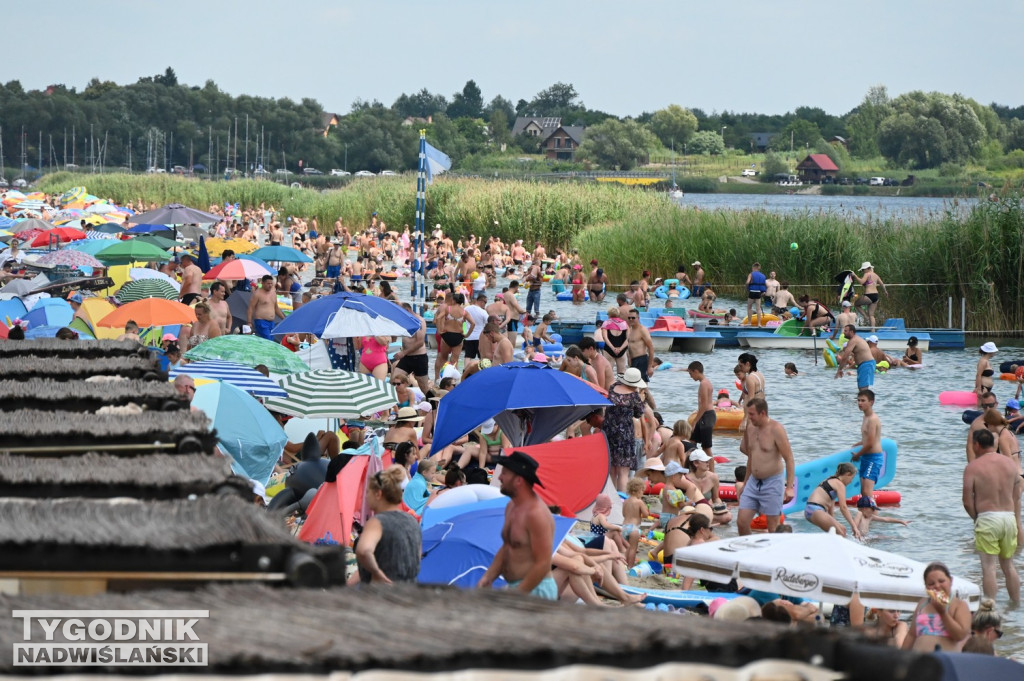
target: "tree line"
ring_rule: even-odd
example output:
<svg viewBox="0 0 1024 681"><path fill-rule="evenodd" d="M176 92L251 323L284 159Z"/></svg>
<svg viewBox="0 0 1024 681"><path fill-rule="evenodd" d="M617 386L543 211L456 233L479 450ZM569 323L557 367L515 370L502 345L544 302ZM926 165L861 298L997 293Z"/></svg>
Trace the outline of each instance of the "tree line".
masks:
<svg viewBox="0 0 1024 681"><path fill-rule="evenodd" d="M225 93L210 79L201 88L180 83L171 67L164 72L124 86L94 78L81 92L61 84L28 91L16 79L0 86L0 148L5 166L51 169L73 164L81 168L190 168L213 173L285 169L409 170L416 167L418 129L426 129L429 141L452 156L456 169L479 170L500 162L499 153L512 157L538 151L538 138L512 134L514 121L521 116L558 117L564 125L585 126L584 138L573 163L602 168L631 169L671 150L686 154L752 153L761 150L752 134L765 133L770 153L816 151L829 154L841 168L851 158L885 158L892 166L910 169L956 167L971 162L1024 168L1024 107L984 105L962 95L915 91L891 98L883 85L871 88L859 105L843 115L832 115L820 108L803 106L781 115L706 111L675 105L629 118L586 107L573 85L558 82L528 99L513 101L499 94L487 101L473 79L450 97L424 89L399 96L390 106L377 101L356 100L348 113L328 112L315 99L277 99ZM831 144L838 137L846 144Z"/></svg>

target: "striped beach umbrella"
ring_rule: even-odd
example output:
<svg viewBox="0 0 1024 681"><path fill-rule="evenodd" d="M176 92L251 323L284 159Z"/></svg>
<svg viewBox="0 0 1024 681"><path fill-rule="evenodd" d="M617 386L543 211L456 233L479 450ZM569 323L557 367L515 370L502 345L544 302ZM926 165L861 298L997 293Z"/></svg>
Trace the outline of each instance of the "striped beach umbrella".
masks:
<svg viewBox="0 0 1024 681"><path fill-rule="evenodd" d="M364 374L340 370L315 370L288 375L277 381L288 393L288 398L269 398L266 403L267 408L273 411L299 417L322 418L353 418L374 413L391 407L398 403L395 388L389 383Z"/></svg>
<svg viewBox="0 0 1024 681"><path fill-rule="evenodd" d="M218 280L239 280L243 279L258 280L267 275L277 274L266 264L254 259L235 259L227 262L223 262L210 270L202 278L209 281Z"/></svg>
<svg viewBox="0 0 1024 681"><path fill-rule="evenodd" d="M83 200L87 194L87 188L80 186L69 189L58 198L60 203L65 206L69 204Z"/></svg>
<svg viewBox="0 0 1024 681"><path fill-rule="evenodd" d="M115 296L122 304L149 298L161 298L167 300L178 300L178 291L169 282L155 278L150 278L126 282Z"/></svg>
<svg viewBox="0 0 1024 681"><path fill-rule="evenodd" d="M251 367L265 365L271 372L278 373L308 372L311 368L298 355L282 345L253 335L226 334L203 342L185 353L184 357L192 361L210 359L219 359L236 362Z"/></svg>
<svg viewBox="0 0 1024 681"><path fill-rule="evenodd" d="M287 398L289 394L274 381L253 369L237 363L215 360L206 360L187 364L170 370L168 375L171 379L182 374L198 378L212 379L230 383L251 394L261 396Z"/></svg>
<svg viewBox="0 0 1024 681"><path fill-rule="evenodd" d="M41 256L37 261L42 264L67 266L72 267L84 267L101 268L105 266L93 256L81 251L66 249L61 249Z"/></svg>
<svg viewBox="0 0 1024 681"><path fill-rule="evenodd" d="M49 210L51 207L45 201L37 200L24 200L14 205L14 209L19 210L32 210L36 211Z"/></svg>
<svg viewBox="0 0 1024 681"><path fill-rule="evenodd" d="M166 282L180 292L181 284L175 279L169 275L154 269L139 267L135 267L128 270L129 278L134 281L148 279L153 279Z"/></svg>

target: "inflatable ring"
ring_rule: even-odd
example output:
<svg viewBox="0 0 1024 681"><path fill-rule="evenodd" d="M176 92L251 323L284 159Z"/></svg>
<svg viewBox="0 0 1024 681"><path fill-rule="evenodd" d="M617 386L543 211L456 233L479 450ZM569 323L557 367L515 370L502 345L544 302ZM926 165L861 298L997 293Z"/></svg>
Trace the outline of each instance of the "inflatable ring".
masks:
<svg viewBox="0 0 1024 681"><path fill-rule="evenodd" d="M767 517L763 515L758 515L751 521L750 528L753 530L767 530ZM781 524L785 523L785 515L781 514L779 517L779 523Z"/></svg>

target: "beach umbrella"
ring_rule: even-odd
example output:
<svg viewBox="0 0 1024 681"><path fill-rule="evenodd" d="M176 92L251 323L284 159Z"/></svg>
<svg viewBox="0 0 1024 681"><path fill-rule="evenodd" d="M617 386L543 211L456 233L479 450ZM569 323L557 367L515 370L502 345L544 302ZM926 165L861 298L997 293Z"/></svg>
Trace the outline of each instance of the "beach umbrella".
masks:
<svg viewBox="0 0 1024 681"><path fill-rule="evenodd" d="M432 447L438 449L447 446L493 417L514 446L544 443L576 421L581 419L596 409L612 404L589 384L570 374L533 362L513 362L492 367L476 373L454 388L439 404Z"/></svg>
<svg viewBox="0 0 1024 681"><path fill-rule="evenodd" d="M193 323L197 321L194 311L188 306L176 301L159 298L147 298L124 304L97 322L98 326L111 327L123 327L129 321L135 321L142 328L156 326Z"/></svg>
<svg viewBox="0 0 1024 681"><path fill-rule="evenodd" d="M272 276L276 274L269 265L253 259L235 259L222 263L210 269L202 278L209 281L216 280L225 280L259 279L266 275Z"/></svg>
<svg viewBox="0 0 1024 681"><path fill-rule="evenodd" d="M112 235L90 232L89 231L87 239L69 243L61 250L73 250L89 254L94 256L101 251L111 247L116 242L111 239L116 239Z"/></svg>
<svg viewBox="0 0 1024 681"><path fill-rule="evenodd" d="M420 327L420 319L393 302L380 297L348 292L342 292L316 299L294 311L273 330L274 335L297 333L310 333L322 337L357 337L371 335L412 336ZM337 317L339 322L332 325Z"/></svg>
<svg viewBox="0 0 1024 681"><path fill-rule="evenodd" d="M288 441L286 433L263 405L243 390L228 382L212 382L198 387L190 405L204 412L211 420L218 439L219 446L230 454L234 462L232 467L238 472L265 485L269 478Z"/></svg>
<svg viewBox="0 0 1024 681"><path fill-rule="evenodd" d="M334 369L326 370L313 370L290 374L277 381L287 393L288 397L267 399L266 405L269 410L294 416L319 418L353 418L378 412L394 406L398 401L395 389L390 383L365 374Z"/></svg>
<svg viewBox="0 0 1024 681"><path fill-rule="evenodd" d="M37 233L29 242L29 246L34 247L41 247L79 240L86 238L86 233L79 229L67 227L57 227L44 232Z"/></svg>
<svg viewBox="0 0 1024 681"><path fill-rule="evenodd" d="M132 239L127 241L119 241L94 254L100 260L108 265L129 264L135 262L150 262L157 261L164 262L170 260L171 256L163 250L151 244Z"/></svg>
<svg viewBox="0 0 1024 681"><path fill-rule="evenodd" d="M213 238L206 241L208 251L211 256L218 257L226 250L231 249L237 254L247 254L251 253L257 249L256 245L246 240L238 238L229 239Z"/></svg>
<svg viewBox="0 0 1024 681"><path fill-rule="evenodd" d="M161 233L165 232L169 234L173 234L173 227L160 224L137 224L124 230L127 234L136 235Z"/></svg>
<svg viewBox="0 0 1024 681"><path fill-rule="evenodd" d="M118 239L118 235L110 233L93 230L86 232L86 240L108 241L107 246L110 246L109 241Z"/></svg>
<svg viewBox="0 0 1024 681"><path fill-rule="evenodd" d="M81 251L68 249L62 249L45 254L38 258L37 262L41 264L66 266L76 268L80 267L99 268L104 267L103 263L87 253Z"/></svg>
<svg viewBox="0 0 1024 681"><path fill-rule="evenodd" d="M911 612L926 595L923 578L926 564L841 537L831 530L827 533L772 534L748 536L706 543L677 550L672 561L677 573L720 583L736 578L742 586L778 594L846 605L856 593L864 606ZM961 577L953 576L953 591L976 611L981 595L977 586Z"/></svg>
<svg viewBox="0 0 1024 681"><path fill-rule="evenodd" d="M55 338L58 331L63 328L69 328L77 334L79 340L96 340L89 329L75 328L74 322L63 325L57 325L39 326L31 327L25 331L25 339L50 338Z"/></svg>
<svg viewBox="0 0 1024 681"><path fill-rule="evenodd" d="M237 363L218 360L207 360L187 364L179 367L170 369L169 375L172 379L179 374L183 374L198 378L211 379L230 383L244 390L248 393L259 396L288 398L288 393L278 383L253 369Z"/></svg>
<svg viewBox="0 0 1024 681"><path fill-rule="evenodd" d="M0 288L0 299L22 298L31 294L35 289L35 285L32 280L20 279L15 279Z"/></svg>
<svg viewBox="0 0 1024 681"><path fill-rule="evenodd" d="M130 268L128 273L129 277L132 281L136 281L148 279L152 279L166 282L172 286L175 290L180 292L181 284L173 277L161 271L149 268L135 267L137 268Z"/></svg>
<svg viewBox="0 0 1024 681"><path fill-rule="evenodd" d="M69 325L73 318L75 312L67 301L57 298L45 298L39 300L22 318L29 323L29 328L40 326L54 326L59 327Z"/></svg>
<svg viewBox="0 0 1024 681"><path fill-rule="evenodd" d="M87 189L81 186L77 186L69 189L59 196L59 201L62 205L66 205L72 203L83 200L87 194Z"/></svg>
<svg viewBox="0 0 1024 681"><path fill-rule="evenodd" d="M285 262L312 263L313 259L297 249L284 246L266 246L256 250L251 253L252 256L257 257L267 262Z"/></svg>
<svg viewBox="0 0 1024 681"><path fill-rule="evenodd" d="M505 508L509 499L501 493L499 487L492 486L487 484L465 484L455 488L450 488L442 495L436 497L429 505L425 507L421 516L421 529L425 530L441 522L448 521L467 512L467 507L471 507L475 511L491 508Z"/></svg>
<svg viewBox="0 0 1024 681"><path fill-rule="evenodd" d="M15 319L22 319L27 312L27 308L23 301L18 297L14 297L7 299L0 299L0 321L9 327ZM1 295L5 289L12 284L9 284L0 290ZM18 282L24 280L14 280Z"/></svg>
<svg viewBox="0 0 1024 681"><path fill-rule="evenodd" d="M205 237L200 236L197 257L196 264L204 274L210 271L211 267L210 257L207 248L206 249Z"/></svg>
<svg viewBox="0 0 1024 681"><path fill-rule="evenodd" d="M418 582L426 584L445 584L467 589L474 588L489 567L503 543L502 536L506 507L509 500L505 499L491 500L461 506L464 512L425 528L422 533L422 557ZM553 548L557 548L569 533L575 523L574 519L556 516ZM494 583L495 588L503 588L506 584L500 576Z"/></svg>
<svg viewBox="0 0 1024 681"><path fill-rule="evenodd" d="M203 224L217 223L221 220L221 216L190 208L178 203L172 203L148 212L137 214L133 217L132 222L139 224L172 225Z"/></svg>
<svg viewBox="0 0 1024 681"><path fill-rule="evenodd" d="M116 295L117 300L123 304L149 298L159 298L167 300L177 300L179 296L179 290L166 281L159 279L143 279L139 280L126 282L121 288Z"/></svg>
<svg viewBox="0 0 1024 681"><path fill-rule="evenodd" d="M106 224L109 220L109 216L103 216L95 214L89 214L82 218L81 221L83 225L87 225L96 226Z"/></svg>
<svg viewBox="0 0 1024 681"><path fill-rule="evenodd" d="M309 371L309 366L295 354L282 345L253 335L223 335L208 340L185 353L184 357L192 361L217 359L235 362L248 367L264 365L273 373L289 373Z"/></svg>
<svg viewBox="0 0 1024 681"><path fill-rule="evenodd" d="M162 236L154 234L148 235L139 237L135 237L134 240L143 243L147 243L164 250L168 250L180 245L172 239Z"/></svg>
<svg viewBox="0 0 1024 681"><path fill-rule="evenodd" d="M85 209L85 213L96 214L107 214L121 212L118 206L104 202L100 202L91 205Z"/></svg>
<svg viewBox="0 0 1024 681"><path fill-rule="evenodd" d="M107 222L94 227L93 232L116 235L126 232L123 226L113 223Z"/></svg>

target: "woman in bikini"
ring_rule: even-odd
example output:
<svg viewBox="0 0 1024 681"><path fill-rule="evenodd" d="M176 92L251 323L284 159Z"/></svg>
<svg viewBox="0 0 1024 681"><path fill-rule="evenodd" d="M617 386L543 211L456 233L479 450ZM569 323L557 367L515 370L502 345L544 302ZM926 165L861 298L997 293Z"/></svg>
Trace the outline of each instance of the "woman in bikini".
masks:
<svg viewBox="0 0 1024 681"><path fill-rule="evenodd" d="M952 578L947 567L943 563L933 562L926 567L924 573L924 582L929 597L920 602L914 612L911 625L901 649L929 653L934 652L936 647L946 652L959 652L971 631L971 613L966 602L952 594Z"/></svg>
<svg viewBox="0 0 1024 681"><path fill-rule="evenodd" d="M858 474L856 467L850 463L840 463L837 468L835 474L820 483L812 492L808 498L804 511L805 519L827 532L831 529L835 529L836 533L841 536L846 537L846 529L834 518L834 508L838 504L840 510L852 529L854 535L857 539L861 539L859 528L854 522L846 503L846 486L850 484Z"/></svg>
<svg viewBox="0 0 1024 681"><path fill-rule="evenodd" d="M595 337L599 344L603 343L603 351L609 361L613 366L616 374L622 374L628 366L628 359L626 355L628 348L628 326L622 318L618 307L611 307L608 311L608 318L599 329L600 337Z"/></svg>
<svg viewBox="0 0 1024 681"><path fill-rule="evenodd" d="M874 270L870 262L864 261L860 269L864 276L853 275L857 283L864 286L864 293L855 303L855 307L861 310L865 317L869 320L871 328L876 328L875 315L879 297L877 285L881 284L887 296L887 290L883 282Z"/></svg>
<svg viewBox="0 0 1024 681"><path fill-rule="evenodd" d="M911 336L907 342L907 348L903 357L899 362L904 366L919 366L923 365L923 352L918 346L919 342L917 336Z"/></svg>
<svg viewBox="0 0 1024 681"><path fill-rule="evenodd" d="M359 372L370 375L379 380L387 379L389 364L387 350L392 338L388 336L369 336L356 339L356 345L360 351Z"/></svg>
<svg viewBox="0 0 1024 681"><path fill-rule="evenodd" d="M997 346L991 342L986 342L979 350L980 357L977 366L974 391L977 396L979 407L984 395L992 391L994 384L994 370L990 360L998 350Z"/></svg>
<svg viewBox="0 0 1024 681"><path fill-rule="evenodd" d="M473 320L464 307L464 297L460 294L450 294L446 296L443 312L439 306L435 319L435 325L440 333L440 339L437 356L435 363L435 382L440 380L440 372L445 363L457 366L466 335L472 333L475 325ZM464 322L468 322L468 331L464 332Z"/></svg>
<svg viewBox="0 0 1024 681"><path fill-rule="evenodd" d="M201 343L211 338L215 338L221 335L221 325L212 320L209 305L201 302L196 305L194 309L197 319L197 321L191 325L191 332L187 339L189 349L196 347Z"/></svg>
<svg viewBox="0 0 1024 681"><path fill-rule="evenodd" d="M738 359L739 365L744 375L741 385L741 403L746 404L755 397L765 399L766 384L764 374L757 369L758 359L751 353L742 353ZM740 432L746 429L747 421L746 413L739 427Z"/></svg>

